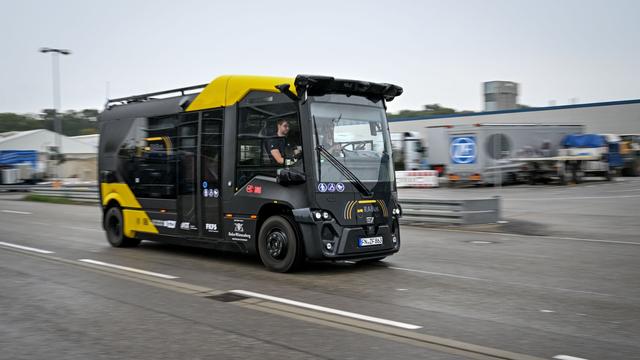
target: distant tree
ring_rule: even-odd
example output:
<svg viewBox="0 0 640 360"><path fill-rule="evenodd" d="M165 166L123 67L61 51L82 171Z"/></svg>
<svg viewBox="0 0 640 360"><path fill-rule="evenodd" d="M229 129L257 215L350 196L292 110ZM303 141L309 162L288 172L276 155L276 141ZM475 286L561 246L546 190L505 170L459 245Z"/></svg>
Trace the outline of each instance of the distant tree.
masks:
<svg viewBox="0 0 640 360"><path fill-rule="evenodd" d="M389 118L405 117L422 116L444 115L460 113L472 113L472 111L464 110L466 111L456 111L455 109L441 106L440 104L429 104L423 106L423 110L402 110L395 114L387 114Z"/></svg>
<svg viewBox="0 0 640 360"><path fill-rule="evenodd" d="M11 113L0 113L0 132L15 131L24 131L38 129L43 128L43 121L34 119L30 117L22 115Z"/></svg>
<svg viewBox="0 0 640 360"><path fill-rule="evenodd" d="M97 129L93 128L84 128L79 131L79 135L88 135L97 134Z"/></svg>
<svg viewBox="0 0 640 360"><path fill-rule="evenodd" d="M35 119L30 116L12 113L0 113L0 132L15 131L21 131L39 129L44 129L53 130L56 113L55 109L44 109L39 116L39 119ZM89 109L85 109L81 111L68 110L63 113L58 113L62 122L63 135L74 136L85 134L92 134L97 133L97 122L95 121L99 113L98 110Z"/></svg>

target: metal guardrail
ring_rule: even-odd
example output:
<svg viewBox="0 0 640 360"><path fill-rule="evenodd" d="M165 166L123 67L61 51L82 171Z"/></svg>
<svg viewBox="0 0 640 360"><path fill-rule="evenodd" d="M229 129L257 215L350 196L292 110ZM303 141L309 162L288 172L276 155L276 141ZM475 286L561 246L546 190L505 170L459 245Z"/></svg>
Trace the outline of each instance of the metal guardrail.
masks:
<svg viewBox="0 0 640 360"><path fill-rule="evenodd" d="M500 197L492 197L494 198L455 200L413 199L399 199L403 214L401 218L401 223L437 223L467 225L474 224L484 224L497 223L501 218ZM93 203L99 203L97 187L84 185L68 185L58 188L49 186L35 185L0 185L0 191L27 191L35 194L67 198L75 201Z"/></svg>
<svg viewBox="0 0 640 360"><path fill-rule="evenodd" d="M57 188L49 185L31 185L17 184L15 185L0 185L0 191L16 191L29 192L32 194L43 195L57 197L63 197L75 201L93 203L99 203L97 187L84 185L66 185Z"/></svg>
<svg viewBox="0 0 640 360"><path fill-rule="evenodd" d="M501 218L500 197L492 197L494 198L455 200L413 199L399 199L403 214L401 218L402 223L439 223L465 225L497 223Z"/></svg>

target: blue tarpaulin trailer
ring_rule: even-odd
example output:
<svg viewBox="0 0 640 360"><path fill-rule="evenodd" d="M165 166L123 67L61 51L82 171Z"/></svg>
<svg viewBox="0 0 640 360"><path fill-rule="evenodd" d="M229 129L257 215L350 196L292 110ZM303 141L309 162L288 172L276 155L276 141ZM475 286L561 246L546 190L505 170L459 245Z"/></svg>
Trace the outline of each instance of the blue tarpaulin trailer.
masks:
<svg viewBox="0 0 640 360"><path fill-rule="evenodd" d="M14 165L18 164L29 163L34 170L37 164L38 156L37 151L33 150L0 150L0 165Z"/></svg>

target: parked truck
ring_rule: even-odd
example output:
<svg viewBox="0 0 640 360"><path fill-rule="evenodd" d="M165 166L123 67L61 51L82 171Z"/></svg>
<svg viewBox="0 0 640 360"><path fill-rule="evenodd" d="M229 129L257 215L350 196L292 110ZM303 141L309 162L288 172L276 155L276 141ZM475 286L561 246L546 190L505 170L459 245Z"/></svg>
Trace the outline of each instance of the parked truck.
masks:
<svg viewBox="0 0 640 360"><path fill-rule="evenodd" d="M515 159L524 163L523 170L531 184L556 180L563 184L569 181L576 183L582 182L584 176L600 176L610 181L616 174L621 173L629 164L634 165L637 159L632 152L626 149L621 137L614 134L569 134L563 138L557 156L541 157L524 157Z"/></svg>
<svg viewBox="0 0 640 360"><path fill-rule="evenodd" d="M528 157L548 157L557 156L561 141L566 135L583 132L583 125L512 124L476 124L470 125L449 127L444 130L438 129L441 133L440 140L445 139L448 154L447 173L449 184L454 185L462 183L473 184L491 184L495 185L526 180L526 174L521 171L526 164L518 159ZM428 132L429 146L429 154L442 150L432 148L433 140L432 134Z"/></svg>
<svg viewBox="0 0 640 360"><path fill-rule="evenodd" d="M449 163L450 156L449 155L449 141L447 132L454 126L448 125L442 126L431 126L427 127L426 138L426 158L430 168L437 171L440 176L444 176L446 174Z"/></svg>
<svg viewBox="0 0 640 360"><path fill-rule="evenodd" d="M627 176L640 176L640 134L620 134L621 141L620 152L623 158L624 165L620 175Z"/></svg>
<svg viewBox="0 0 640 360"><path fill-rule="evenodd" d="M409 170L422 170L426 169L425 158L425 150L422 139L418 132L397 132L395 133L391 133L391 139L393 150L394 167L396 171Z"/></svg>

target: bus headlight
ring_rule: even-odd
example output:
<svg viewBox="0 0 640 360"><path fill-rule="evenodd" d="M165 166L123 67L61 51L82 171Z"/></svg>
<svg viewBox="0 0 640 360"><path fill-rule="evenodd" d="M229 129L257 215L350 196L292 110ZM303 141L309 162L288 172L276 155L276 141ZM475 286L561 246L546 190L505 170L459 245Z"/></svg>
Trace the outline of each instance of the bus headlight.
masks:
<svg viewBox="0 0 640 360"><path fill-rule="evenodd" d="M331 213L325 210L312 210L312 215L314 220L317 221L323 221L321 220L327 221L332 219L332 217Z"/></svg>
<svg viewBox="0 0 640 360"><path fill-rule="evenodd" d="M401 207L398 205L392 210L392 214L397 216L400 217L402 213Z"/></svg>

